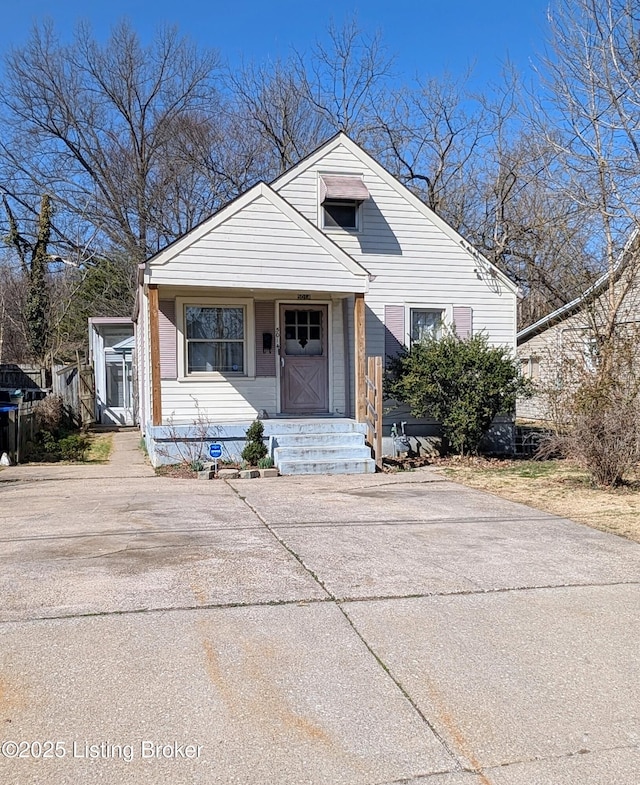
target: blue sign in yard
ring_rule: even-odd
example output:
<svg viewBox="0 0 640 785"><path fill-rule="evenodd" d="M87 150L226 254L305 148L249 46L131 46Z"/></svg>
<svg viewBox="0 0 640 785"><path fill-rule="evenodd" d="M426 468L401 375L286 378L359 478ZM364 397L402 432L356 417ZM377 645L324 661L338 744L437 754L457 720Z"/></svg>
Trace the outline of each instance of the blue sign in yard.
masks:
<svg viewBox="0 0 640 785"><path fill-rule="evenodd" d="M222 446L216 443L212 443L209 447L209 454L212 459L219 459L222 455Z"/></svg>

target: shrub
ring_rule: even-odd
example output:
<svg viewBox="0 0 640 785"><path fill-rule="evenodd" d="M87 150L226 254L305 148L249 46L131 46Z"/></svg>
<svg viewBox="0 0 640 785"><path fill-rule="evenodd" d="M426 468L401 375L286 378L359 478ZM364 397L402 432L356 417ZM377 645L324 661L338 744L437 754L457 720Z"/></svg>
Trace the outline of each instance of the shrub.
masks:
<svg viewBox="0 0 640 785"><path fill-rule="evenodd" d="M30 446L28 457L30 460L43 461L55 461L60 460L60 453L57 439L54 434L49 431L43 430L37 434L34 441Z"/></svg>
<svg viewBox="0 0 640 785"><path fill-rule="evenodd" d="M530 385L521 375L515 360L506 348L489 346L487 337L481 333L463 341L453 334L447 334L442 337L429 336L412 346L411 350L391 361L386 386L387 395L409 406L413 417L433 417L441 423L444 436L453 450L462 454L470 452L477 453L482 439L497 413L514 411L517 396L530 395Z"/></svg>
<svg viewBox="0 0 640 785"><path fill-rule="evenodd" d="M260 460L266 457L267 453L267 449L263 441L264 427L262 421L256 420L251 425L246 432L246 438L247 442L245 447L242 452L241 458L250 465L257 465Z"/></svg>
<svg viewBox="0 0 640 785"><path fill-rule="evenodd" d="M85 433L63 433L59 434L44 430L38 433L30 447L28 458L33 461L44 461L53 462L62 460L75 461L83 461L90 446L90 438Z"/></svg>
<svg viewBox="0 0 640 785"><path fill-rule="evenodd" d="M198 400L195 396L190 395L194 405L196 415L185 430L186 422L184 425L176 421L172 413L166 420L167 444L156 444L156 451L158 455L168 459L168 463L172 463L177 459L181 463L190 468L197 462L204 463L207 459L207 442L216 439L220 431L220 427L213 424L208 411L201 408ZM147 448L141 446L145 452Z"/></svg>
<svg viewBox="0 0 640 785"><path fill-rule="evenodd" d="M90 440L86 434L80 433L66 435L57 442L59 452L61 460L76 461L83 461L90 446Z"/></svg>

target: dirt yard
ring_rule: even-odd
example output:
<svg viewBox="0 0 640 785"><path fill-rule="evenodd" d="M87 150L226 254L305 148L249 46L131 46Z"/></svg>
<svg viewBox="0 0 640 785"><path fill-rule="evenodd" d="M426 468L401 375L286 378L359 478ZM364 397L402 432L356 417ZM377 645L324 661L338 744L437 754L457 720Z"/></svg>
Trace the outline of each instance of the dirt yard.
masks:
<svg viewBox="0 0 640 785"><path fill-rule="evenodd" d="M454 459L438 461L438 468L451 479L466 485L564 517L640 542L640 476L628 485L619 489L605 490L594 488L583 470L565 461L516 461L490 460L478 458Z"/></svg>

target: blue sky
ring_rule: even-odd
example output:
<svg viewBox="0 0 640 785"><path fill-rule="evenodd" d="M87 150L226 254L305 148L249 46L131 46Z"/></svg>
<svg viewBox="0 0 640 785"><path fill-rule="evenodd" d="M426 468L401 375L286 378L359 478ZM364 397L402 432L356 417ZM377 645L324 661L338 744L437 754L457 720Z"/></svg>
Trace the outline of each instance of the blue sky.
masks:
<svg viewBox="0 0 640 785"><path fill-rule="evenodd" d="M522 70L526 70L531 59L543 46L547 0L383 0L351 1L327 0L323 3L305 3L298 0L211 0L205 3L194 0L109 0L22 0L4 4L0 32L0 51L4 52L10 45L24 43L34 19L53 18L61 32L70 30L79 18L89 19L97 36L101 38L120 17L127 16L144 38L160 23L173 23L200 43L215 47L233 63L242 59L259 61L286 55L292 45L302 52L310 48L316 39L322 37L331 18L339 24L347 15L355 13L361 26L370 31L379 29L390 51L396 55L396 72L403 81L415 75L436 76L447 70L454 75L461 75L470 65L474 65L475 81L478 85L498 78L502 64L508 57Z"/></svg>

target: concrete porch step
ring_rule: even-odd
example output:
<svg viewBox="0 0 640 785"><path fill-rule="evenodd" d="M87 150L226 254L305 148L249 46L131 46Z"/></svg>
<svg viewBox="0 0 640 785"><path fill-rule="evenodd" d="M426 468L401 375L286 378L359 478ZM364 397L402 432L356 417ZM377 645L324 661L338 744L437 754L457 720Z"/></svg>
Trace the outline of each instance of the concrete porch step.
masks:
<svg viewBox="0 0 640 785"><path fill-rule="evenodd" d="M351 431L345 432L313 433L283 434L279 434L272 437L273 448L313 447L332 446L356 447L364 445L364 437L361 432Z"/></svg>
<svg viewBox="0 0 640 785"><path fill-rule="evenodd" d="M297 475L312 474L351 474L375 472L375 463L371 458L371 449L365 445L365 426L350 419L337 418L329 419L271 421L269 448L275 464L281 474Z"/></svg>
<svg viewBox="0 0 640 785"><path fill-rule="evenodd" d="M347 418L315 418L285 419L276 418L269 420L263 420L266 436L276 436L312 434L328 434L365 433L366 425Z"/></svg>
<svg viewBox="0 0 640 785"><path fill-rule="evenodd" d="M332 443L330 445L311 442L305 445L280 447L276 447L273 452L274 464L279 467L283 461L326 461L371 458L371 450L366 446L361 438L359 444L347 445Z"/></svg>
<svg viewBox="0 0 640 785"><path fill-rule="evenodd" d="M285 460L280 463L278 467L281 474L286 475L331 474L354 474L375 473L376 468L375 463L371 458L360 458L362 459L340 460Z"/></svg>

